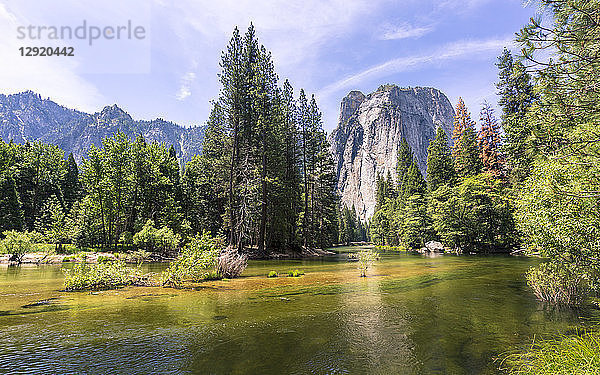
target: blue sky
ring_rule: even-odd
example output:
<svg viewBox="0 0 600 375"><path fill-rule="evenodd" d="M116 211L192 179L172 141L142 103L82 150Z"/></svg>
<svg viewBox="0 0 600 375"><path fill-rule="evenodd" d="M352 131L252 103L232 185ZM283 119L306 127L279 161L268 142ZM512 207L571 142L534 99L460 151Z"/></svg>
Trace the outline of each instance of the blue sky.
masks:
<svg viewBox="0 0 600 375"><path fill-rule="evenodd" d="M0 93L12 93L30 89L67 106L90 112L98 111L104 106L116 103L138 119L164 118L184 125L201 124L207 119L211 100L218 96L219 57L236 25L243 31L253 22L260 40L272 53L281 81L287 77L297 91L300 87L316 95L324 116L325 128L330 131L337 125L340 100L351 90L361 90L365 95L386 82L404 86L433 86L444 92L454 105L461 95L475 118L484 99L495 105L496 58L505 46L514 49L513 36L536 12L535 6L525 6L522 0L354 0L254 1L232 0L210 1L150 1L0 0L0 53ZM145 40L124 42L100 41L91 47L75 42L48 40L17 40L16 27L26 25L79 25L84 19L99 25L121 24L129 20L148 29ZM19 46L40 45L68 46L75 43L76 57L22 57L17 54Z"/></svg>

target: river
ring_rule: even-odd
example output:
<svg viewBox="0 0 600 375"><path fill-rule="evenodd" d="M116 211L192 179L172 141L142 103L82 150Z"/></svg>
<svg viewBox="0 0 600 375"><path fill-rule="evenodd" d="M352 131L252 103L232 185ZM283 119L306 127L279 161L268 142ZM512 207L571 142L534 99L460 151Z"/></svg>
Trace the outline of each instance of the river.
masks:
<svg viewBox="0 0 600 375"><path fill-rule="evenodd" d="M0 372L40 374L58 373L147 374L191 373L198 374L496 374L504 353L526 345L534 336L562 333L585 322L599 320L599 310L560 310L544 308L534 297L525 284L523 273L539 259L514 257L444 256L430 258L419 255L386 253L368 273L368 277L361 279L355 263L348 262L343 252L357 250L341 248L339 255L321 259L274 261L252 261L240 279L205 282L194 289L142 288L133 287L110 291L69 293L61 291L63 276L59 266L0 267ZM306 274L298 278L266 278L271 269L283 273L293 269L303 270ZM165 264L144 265L147 270L160 271Z"/></svg>

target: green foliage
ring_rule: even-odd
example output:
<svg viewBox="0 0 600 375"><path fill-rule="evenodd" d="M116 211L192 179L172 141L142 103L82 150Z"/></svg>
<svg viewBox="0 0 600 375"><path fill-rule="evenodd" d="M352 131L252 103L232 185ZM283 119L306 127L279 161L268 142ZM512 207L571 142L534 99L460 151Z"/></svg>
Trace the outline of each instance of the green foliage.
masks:
<svg viewBox="0 0 600 375"><path fill-rule="evenodd" d="M151 275L144 275L139 268L135 268L127 267L123 261L105 261L94 264L88 264L84 262L77 263L70 269L63 269L65 276L64 287L67 291L111 289L132 285L154 285Z"/></svg>
<svg viewBox="0 0 600 375"><path fill-rule="evenodd" d="M223 247L223 241L218 238L211 238L207 232L192 238L183 249L177 259L171 262L168 267L163 273L161 278L163 286L180 287L186 281L198 282L210 277L212 278L216 272L217 259Z"/></svg>
<svg viewBox="0 0 600 375"><path fill-rule="evenodd" d="M455 181L454 161L451 155L451 150L448 144L447 136L444 130L439 125L436 129L436 135L433 141L431 141L428 147L427 162L427 185L430 192L434 191L443 184L453 184Z"/></svg>
<svg viewBox="0 0 600 375"><path fill-rule="evenodd" d="M33 244L27 232L20 232L12 230L2 232L2 234L4 237L0 242L0 252L6 254L11 254L10 261L20 263L23 257L26 253L31 252L33 248Z"/></svg>
<svg viewBox="0 0 600 375"><path fill-rule="evenodd" d="M592 330L578 332L574 335L542 339L537 338L527 349L507 356L503 362L503 368L513 375L561 375L584 374L600 374L600 334Z"/></svg>
<svg viewBox="0 0 600 375"><path fill-rule="evenodd" d="M114 137L104 139L101 149L92 146L82 164L80 178L86 194L79 205L78 224L79 228L78 239L79 244L116 248L123 233L128 232L134 233L151 218L160 227L166 226L177 229L182 222L180 211L180 196L179 165L177 160L164 145L155 143L149 144L140 136L133 142L122 133L116 133Z"/></svg>
<svg viewBox="0 0 600 375"><path fill-rule="evenodd" d="M0 207L3 207L0 211L0 231L5 230L22 230L24 222L23 212L21 208L21 203L19 198L15 181L13 177L3 172L0 176Z"/></svg>
<svg viewBox="0 0 600 375"><path fill-rule="evenodd" d="M532 130L527 120L527 113L531 106L537 99L531 78L522 62L514 59L510 51L505 48L496 65L499 70L499 82L496 84L500 98L498 103L502 110L501 117L504 134L503 152L507 155L507 165L510 179L514 183L520 183L526 178L530 171L533 158L529 149L531 145L528 140L532 134Z"/></svg>
<svg viewBox="0 0 600 375"><path fill-rule="evenodd" d="M555 259L574 263L579 266L594 269L599 268L600 244L598 240L600 233L600 212L598 208L598 197L591 193L597 188L599 169L597 165L579 165L575 162L580 158L572 157L573 164L557 160L549 160L536 163L532 174L526 181L518 196L516 217L519 228L532 246L540 251L542 255Z"/></svg>
<svg viewBox="0 0 600 375"><path fill-rule="evenodd" d="M343 205L341 211L338 215L338 223L339 227L338 232L338 243L349 245L350 242L363 241L367 240L366 230L357 215L353 205L351 210L345 205Z"/></svg>
<svg viewBox="0 0 600 375"><path fill-rule="evenodd" d="M288 277L299 277L305 274L304 271L301 271L297 269L293 270L291 270L287 272Z"/></svg>
<svg viewBox="0 0 600 375"><path fill-rule="evenodd" d="M173 230L166 226L159 229L154 227L154 224L152 220L148 220L144 225L140 231L133 236L133 244L141 249L151 252L159 252L163 254L169 254L178 248L180 241L180 236L174 233Z"/></svg>
<svg viewBox="0 0 600 375"><path fill-rule="evenodd" d="M370 249L365 249L353 254L349 254L349 257L352 258L357 259L358 267L361 277L366 277L368 269L379 259L379 254Z"/></svg>
<svg viewBox="0 0 600 375"><path fill-rule="evenodd" d="M442 243L456 250L467 253L472 252L481 252L485 253L510 251L516 244L516 232L508 195L499 182L491 176L486 173L464 179L455 187L443 186L432 193L428 209L430 215L433 220L433 226Z"/></svg>
<svg viewBox="0 0 600 375"><path fill-rule="evenodd" d="M279 276L277 272L275 271L270 271L267 276L269 278L275 278Z"/></svg>
<svg viewBox="0 0 600 375"><path fill-rule="evenodd" d="M140 265L144 262L150 259L151 253L147 251L139 249L133 251L129 253L127 257L130 262L139 264Z"/></svg>
<svg viewBox="0 0 600 375"><path fill-rule="evenodd" d="M563 305L579 305L585 302L591 293L590 278L585 270L578 269L570 263L546 262L537 267L533 267L527 272L526 277L528 284L533 290L535 294L540 300L554 304Z"/></svg>
<svg viewBox="0 0 600 375"><path fill-rule="evenodd" d="M464 178L477 175L482 169L482 160L480 159L479 150L477 142L477 136L473 126L464 129L455 148L455 169L458 176Z"/></svg>
<svg viewBox="0 0 600 375"><path fill-rule="evenodd" d="M423 196L418 193L407 198L405 205L400 213L400 217L399 240L403 247L413 249L417 249L423 247L425 243L433 238L434 234L433 235L432 221L427 211L427 202Z"/></svg>

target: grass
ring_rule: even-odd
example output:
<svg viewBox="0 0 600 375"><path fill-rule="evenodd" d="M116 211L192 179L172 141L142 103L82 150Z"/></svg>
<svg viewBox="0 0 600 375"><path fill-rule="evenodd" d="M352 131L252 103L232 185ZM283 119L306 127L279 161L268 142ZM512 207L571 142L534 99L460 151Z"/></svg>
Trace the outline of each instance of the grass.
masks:
<svg viewBox="0 0 600 375"><path fill-rule="evenodd" d="M304 272L297 269L296 270L292 270L288 271L288 277L299 277L305 274L304 273Z"/></svg>
<svg viewBox="0 0 600 375"><path fill-rule="evenodd" d="M537 340L525 351L509 355L503 360L502 367L510 374L527 375L531 374L544 375L571 375L575 374L600 375L600 333L592 331L582 331L573 336L561 336L553 339Z"/></svg>

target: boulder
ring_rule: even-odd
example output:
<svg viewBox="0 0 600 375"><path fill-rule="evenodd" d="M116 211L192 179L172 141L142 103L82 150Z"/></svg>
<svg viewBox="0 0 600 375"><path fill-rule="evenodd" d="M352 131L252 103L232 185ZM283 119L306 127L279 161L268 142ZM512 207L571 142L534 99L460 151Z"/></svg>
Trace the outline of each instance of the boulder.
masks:
<svg viewBox="0 0 600 375"><path fill-rule="evenodd" d="M426 248L428 252L434 252L443 253L445 250L443 244L437 241L429 241L425 244L425 248Z"/></svg>

